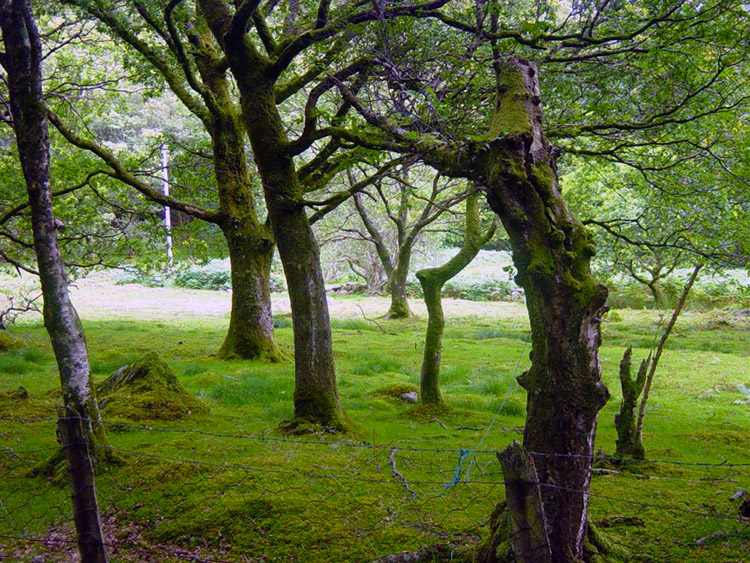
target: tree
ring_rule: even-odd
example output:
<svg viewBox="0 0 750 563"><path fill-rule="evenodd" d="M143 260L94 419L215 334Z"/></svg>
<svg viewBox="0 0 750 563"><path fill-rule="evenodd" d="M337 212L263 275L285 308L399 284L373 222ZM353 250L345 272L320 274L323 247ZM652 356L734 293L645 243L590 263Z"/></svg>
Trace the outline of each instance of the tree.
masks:
<svg viewBox="0 0 750 563"><path fill-rule="evenodd" d="M476 256L484 245L488 243L494 235L497 227L497 221L493 222L490 228L483 232L480 219L479 192L474 190L466 200L465 235L464 242L458 253L443 265L433 268L419 270L416 275L422 285L425 303L428 311L428 324L425 336L425 342L420 381L420 397L423 405L440 405L442 401L439 383L440 366L442 351L442 337L445 323L442 306L441 293L445 283L460 273Z"/></svg>
<svg viewBox="0 0 750 563"><path fill-rule="evenodd" d="M110 174L151 200L219 226L226 240L231 265L232 285L232 307L228 332L217 355L224 358L263 358L278 362L282 356L274 340L270 295L270 271L275 242L269 224L260 219L253 187L253 176L246 162L244 128L222 57L211 40L210 33L199 16L173 1L162 7L157 3L130 2L125 12L114 10L105 3L82 0L65 0L101 23L110 35L138 54L140 63L162 79L177 98L200 122L211 140L211 155L216 185L217 210L208 209L163 194L129 170L117 156L102 144L73 130L54 114L51 121L69 142L95 154L110 167Z"/></svg>
<svg viewBox="0 0 750 563"><path fill-rule="evenodd" d="M353 195L353 203L367 234L355 231L373 244L387 277L391 303L385 318L394 319L412 316L408 301L406 287L412 255L416 244L427 229L468 196L466 190L457 190L455 181L433 174L430 188L425 187L424 171L415 166L411 173L407 167L375 183L373 188ZM386 225L379 226L376 215L384 214L387 218ZM389 237L386 231L389 222L395 231ZM353 173L349 172L349 182L355 184ZM388 240L393 240L395 244L389 245ZM373 204L368 206L367 199Z"/></svg>
<svg viewBox="0 0 750 563"><path fill-rule="evenodd" d="M65 272L57 238L59 225L53 214L50 184L49 138L45 106L42 91L42 42L28 0L3 0L0 4L0 23L5 50L0 57L0 62L6 71L13 127L29 200L35 249L42 289L44 322L56 357L61 383L65 418L75 420L71 426L62 421L61 428L70 428L70 433L62 432L70 440L62 445L72 471L72 497L75 508L79 551L84 562L107 562L93 480L93 466L91 456L97 440L100 446L107 446L92 382L84 333L76 311L70 300Z"/></svg>
<svg viewBox="0 0 750 563"><path fill-rule="evenodd" d="M237 84L244 122L263 187L269 215L287 280L294 322L295 358L295 417L290 429L311 422L333 428L344 428L346 423L337 389L328 310L318 248L306 211L305 194L317 176L325 179L337 171L338 161L333 156L344 144L335 139L322 146L315 156L298 169L295 160L334 130L346 137L347 131L342 122L351 106L345 102L326 112L319 105L338 84L349 83L355 92L372 63L367 60L348 60L344 44L346 33L352 26L397 17L430 12L448 0L370 8L344 4L335 7L325 0L308 10L289 9L287 17L281 18L279 4L269 3L262 8L256 0L241 2L235 9L228 0L199 0L199 6ZM302 131L295 140L289 138L289 128L279 108L289 90L295 92L321 77L310 91L305 106ZM320 59L314 63L299 62L314 60L314 48L319 49ZM334 63L340 63L338 70L334 70Z"/></svg>
<svg viewBox="0 0 750 563"><path fill-rule="evenodd" d="M606 311L607 290L591 277L590 261L595 252L593 236L569 210L560 191L557 163L563 151L595 157L624 151L635 156L643 146L696 146L701 122L709 116L734 115L747 97L736 85L742 74L742 23L748 16L732 1L711 5L664 2L634 11L623 5L603 5L585 2L573 5L568 15L546 6L485 4L463 11L457 4L435 16L445 27L421 21L408 37L384 22L380 36L389 38L392 56L381 56L381 70L359 95L344 86L339 89L368 125L358 131L360 142L367 147L381 142L388 150L415 153L443 174L467 178L486 188L490 205L499 216L510 239L518 284L524 287L532 332L531 368L518 379L527 392L527 419L523 447L535 457L554 561L581 560L587 529L586 510L598 413L610 395L602 382L599 355L601 315ZM540 77L546 77L545 87L549 140L542 129ZM384 104L390 89L409 96L409 105ZM669 163L648 162L648 153L632 164L665 168ZM465 34L465 42L451 41L450 29ZM494 92L494 109L487 111L487 101ZM441 56L436 57L430 46L440 44ZM541 72L519 53L537 61ZM368 46L374 53L382 38ZM427 53L430 64L418 62Z"/></svg>
<svg viewBox="0 0 750 563"><path fill-rule="evenodd" d="M650 352L647 358L641 362L637 376L634 380L630 373L630 364L632 352L631 346L626 350L620 365L620 374L623 396L619 414L615 416L615 424L618 436L615 455L620 458L641 460L645 458L645 450L643 444L643 425L645 417L646 407L658 363L668 338L684 306L690 291L703 265L699 263L693 270L686 283L668 322L655 349Z"/></svg>

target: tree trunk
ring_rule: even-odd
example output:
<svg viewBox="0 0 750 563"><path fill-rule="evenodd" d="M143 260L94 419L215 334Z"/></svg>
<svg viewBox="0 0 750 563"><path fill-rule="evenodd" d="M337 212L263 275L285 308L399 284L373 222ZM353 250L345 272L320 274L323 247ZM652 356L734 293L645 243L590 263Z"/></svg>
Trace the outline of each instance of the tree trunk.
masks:
<svg viewBox="0 0 750 563"><path fill-rule="evenodd" d="M428 313L428 323L425 336L425 341L420 380L420 399L423 404L429 404L438 405L442 403L442 397L439 382L439 377L442 353L442 340L445 322L442 304L441 293L444 282L437 278L426 274L425 270L421 270L416 274L423 288L424 298Z"/></svg>
<svg viewBox="0 0 750 563"><path fill-rule="evenodd" d="M478 191L467 198L466 207L465 239L462 247L457 254L441 267L419 270L416 274L422 286L428 313L428 324L425 337L425 343L420 382L420 396L422 404L441 404L442 400L439 384L439 377L442 349L442 338L445 324L441 296L442 288L446 282L456 276L475 258L482 246L488 242L494 235L496 228L495 222L486 234L482 236L479 210Z"/></svg>
<svg viewBox="0 0 750 563"><path fill-rule="evenodd" d="M288 426L289 430L304 429L309 423L343 431L347 425L337 388L328 306L318 247L306 213L304 192L288 149L289 144L275 98L273 74L266 58L261 56L242 30L231 29L232 13L226 1L200 0L201 9L213 34L221 45L236 81L241 100L242 116L263 186L269 216L287 281L293 318L295 357L294 419Z"/></svg>
<svg viewBox="0 0 750 563"><path fill-rule="evenodd" d="M229 250L232 285L232 307L228 332L217 355L221 358L262 359L278 361L282 358L274 337L270 290L270 271L274 248L272 231L258 219L250 173L247 166L245 143L245 130L238 107L232 100L225 69L215 64L222 58L211 42L210 31L200 23L196 29L195 46L203 54L196 59L201 76L213 95L215 102L211 107L211 119L209 129L212 140L214 174L217 182L219 205L222 218L220 222Z"/></svg>
<svg viewBox="0 0 750 563"><path fill-rule="evenodd" d="M57 361L66 416L81 419L72 425L73 430L63 444L73 475L72 488L79 548L83 562L98 562L107 560L103 542L94 488L93 463L88 453L94 450L96 437L101 447L106 445L98 407L91 381L86 342L78 315L70 300L65 272L57 237L57 223L53 213L50 182L49 139L46 111L42 91L42 56L41 41L28 0L0 0L0 23L6 52L2 55L2 63L6 71L13 126L30 205L31 223L43 297L43 317ZM77 455L78 446L85 448L84 455ZM84 494L79 488L83 485L88 489Z"/></svg>
<svg viewBox="0 0 750 563"><path fill-rule="evenodd" d="M225 359L241 358L246 359L266 359L272 361L280 361L283 357L276 343L274 336L270 288L270 274L274 248L273 242L260 237L251 230L240 226L236 228L225 228L225 236L228 244L231 269L232 291L232 305L228 331L221 347L217 353L217 357Z"/></svg>
<svg viewBox="0 0 750 563"><path fill-rule="evenodd" d="M500 217L510 238L517 275L516 280L525 290L532 334L531 368L517 379L527 392L527 414L523 447L535 457L554 562L582 559L587 526L586 516L597 415L610 396L602 381L599 354L601 316L605 310L606 288L596 283L590 273L590 257L595 253L591 237L565 206L558 184L554 149L543 135L540 91L535 67L520 57L497 63L498 87L497 104L492 116L489 147L476 157L476 168L488 190L488 202Z"/></svg>
<svg viewBox="0 0 750 563"><path fill-rule="evenodd" d="M408 302L406 286L410 263L412 247L410 245L400 247L396 266L389 281L389 288L391 299L390 307L385 317L389 319L394 319L407 318L413 315Z"/></svg>

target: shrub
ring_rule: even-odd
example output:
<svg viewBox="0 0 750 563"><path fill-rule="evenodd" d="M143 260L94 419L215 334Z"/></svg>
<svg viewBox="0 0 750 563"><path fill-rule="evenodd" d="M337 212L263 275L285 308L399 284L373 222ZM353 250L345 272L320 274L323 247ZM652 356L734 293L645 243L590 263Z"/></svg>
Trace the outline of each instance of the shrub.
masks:
<svg viewBox="0 0 750 563"><path fill-rule="evenodd" d="M189 269L176 272L172 277L173 286L190 289L221 290L227 290L231 288L231 277L229 272L225 271L209 271L202 269Z"/></svg>

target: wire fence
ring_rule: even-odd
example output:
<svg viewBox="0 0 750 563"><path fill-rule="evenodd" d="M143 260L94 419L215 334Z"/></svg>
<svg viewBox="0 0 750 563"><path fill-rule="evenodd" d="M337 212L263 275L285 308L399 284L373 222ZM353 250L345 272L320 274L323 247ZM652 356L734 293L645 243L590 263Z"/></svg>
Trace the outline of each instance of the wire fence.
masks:
<svg viewBox="0 0 750 563"><path fill-rule="evenodd" d="M321 437L289 437L267 434L226 433L181 426L150 426L102 420L111 444L96 447L95 457L117 459L97 466L96 487L107 549L113 561L374 561L387 554L424 549L449 558L464 552L485 536L494 505L505 498L502 472L494 449L435 448L407 441L386 444ZM741 491L750 488L750 461L717 459L714 463L662 459L628 464L627 472L607 463L594 471L589 499L589 515L633 561L750 561L750 521L740 515ZM67 465L47 463L62 447L54 441L57 418L1 418L0 423L0 560L41 561L71 561L77 551ZM596 456L594 467L614 459ZM576 494L582 492L541 483ZM529 453L534 457L561 454Z"/></svg>

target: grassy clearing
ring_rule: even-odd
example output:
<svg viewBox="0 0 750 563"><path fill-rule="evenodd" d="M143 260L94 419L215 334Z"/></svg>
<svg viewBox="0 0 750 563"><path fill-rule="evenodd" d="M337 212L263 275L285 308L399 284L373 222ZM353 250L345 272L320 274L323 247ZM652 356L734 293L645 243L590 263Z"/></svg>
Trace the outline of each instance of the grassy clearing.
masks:
<svg viewBox="0 0 750 563"><path fill-rule="evenodd" d="M504 497L493 452L520 436L526 398L514 379L528 364L528 327L520 310L506 318L451 318L444 341L443 392L450 409L434 417L416 416L394 391L418 386L424 319L382 322L385 333L368 320L334 319L334 340L342 399L357 429L353 435L288 438L276 432L277 423L292 416L293 365L216 360L210 356L220 346L227 320L220 318L183 318L174 323L99 319L85 322L96 382L153 349L166 359L186 389L211 408L208 414L194 414L179 422L143 422L164 432L111 425L109 438L127 462L123 467L102 468L98 480L99 497L115 541L128 545L113 560L167 560L165 548L233 560L242 554L270 561L369 561L380 555L444 541L458 534L482 535L494 503ZM647 418L645 442L650 458L694 462L748 461L750 410L742 385L750 385L748 322L728 310L683 317L660 365ZM750 550L748 527L725 519L738 511L729 498L738 488L750 489L750 467L714 468L657 464L640 468L650 479L633 474L597 476L592 483L591 516L594 521L621 516L642 518L644 526L622 526L608 530L640 561L740 561ZM0 421L0 535L48 537L54 525L69 526L69 489L26 474L55 449L53 420L22 423ZM0 354L0 391L25 386L31 397L26 401L0 401L2 417L54 418L59 385L51 351L41 324L25 324L13 329L26 346ZM603 376L613 396L600 417L597 444L607 452L614 451L614 417L618 404L617 365L626 344L634 344L634 360L646 355L659 316L655 312L625 310L604 322ZM415 499L392 474L389 457L392 445L415 449L397 451L393 460L417 495ZM287 317L277 317L277 335L283 347L291 349L292 331ZM696 546L694 541L720 529L738 533ZM22 554L27 559L44 548L32 544ZM446 488L458 472L469 482ZM483 449L461 457L459 450ZM655 506L643 506L611 499L623 499Z"/></svg>

